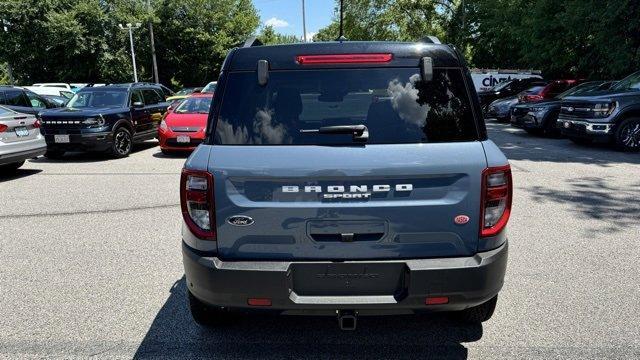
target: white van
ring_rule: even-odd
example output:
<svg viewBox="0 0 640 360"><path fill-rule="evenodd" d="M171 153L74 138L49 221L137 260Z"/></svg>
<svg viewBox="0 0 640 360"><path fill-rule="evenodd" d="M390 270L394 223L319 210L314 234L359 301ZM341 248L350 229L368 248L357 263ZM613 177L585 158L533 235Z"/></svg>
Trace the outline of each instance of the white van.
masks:
<svg viewBox="0 0 640 360"><path fill-rule="evenodd" d="M505 82L514 79L535 78L542 79L542 74L540 70L519 70L497 69L472 69L470 71L474 86L477 92L481 92L488 91L498 83Z"/></svg>

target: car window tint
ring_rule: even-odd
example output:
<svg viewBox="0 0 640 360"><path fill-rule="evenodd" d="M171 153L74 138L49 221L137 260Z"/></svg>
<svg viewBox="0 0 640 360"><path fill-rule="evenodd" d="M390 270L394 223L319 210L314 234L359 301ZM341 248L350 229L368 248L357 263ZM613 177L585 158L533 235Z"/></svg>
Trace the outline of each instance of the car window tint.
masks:
<svg viewBox="0 0 640 360"><path fill-rule="evenodd" d="M26 92L26 94L32 107L37 108L47 108L46 103L44 100L34 93L30 92Z"/></svg>
<svg viewBox="0 0 640 360"><path fill-rule="evenodd" d="M150 89L144 89L142 91L144 99L145 105L154 105L161 101L160 100L159 96L154 90Z"/></svg>
<svg viewBox="0 0 640 360"><path fill-rule="evenodd" d="M14 106L27 107L31 107L29 100L25 95L23 91L17 90L9 90L5 92L5 101L6 105Z"/></svg>
<svg viewBox="0 0 640 360"><path fill-rule="evenodd" d="M137 102L144 104L144 100L143 100L141 92L137 90L136 90L131 93L131 99L130 104L132 105Z"/></svg>
<svg viewBox="0 0 640 360"><path fill-rule="evenodd" d="M164 93L161 90L155 89L154 90L156 93L158 100L158 102L165 102L166 100Z"/></svg>
<svg viewBox="0 0 640 360"><path fill-rule="evenodd" d="M364 124L369 129L369 144L444 142L477 140L478 136L462 73L459 69L434 69L433 81L423 82L416 68L385 68L381 69L346 69L273 71L266 86L257 84L255 72L230 73L215 131L215 144L272 145L292 144L297 145L325 145L352 143L352 136L347 134L323 134L301 131L317 129L324 126Z"/></svg>

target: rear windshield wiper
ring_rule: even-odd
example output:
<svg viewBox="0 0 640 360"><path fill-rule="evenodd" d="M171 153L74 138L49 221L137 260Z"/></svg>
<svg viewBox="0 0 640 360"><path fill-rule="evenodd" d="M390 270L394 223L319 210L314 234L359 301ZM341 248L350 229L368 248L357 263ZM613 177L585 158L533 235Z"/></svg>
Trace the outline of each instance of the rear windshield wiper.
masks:
<svg viewBox="0 0 640 360"><path fill-rule="evenodd" d="M299 133L309 133L332 134L351 134L354 141L361 141L365 142L368 140L369 134L368 130L366 126L362 124L356 125L347 125L325 126L318 129L301 129Z"/></svg>

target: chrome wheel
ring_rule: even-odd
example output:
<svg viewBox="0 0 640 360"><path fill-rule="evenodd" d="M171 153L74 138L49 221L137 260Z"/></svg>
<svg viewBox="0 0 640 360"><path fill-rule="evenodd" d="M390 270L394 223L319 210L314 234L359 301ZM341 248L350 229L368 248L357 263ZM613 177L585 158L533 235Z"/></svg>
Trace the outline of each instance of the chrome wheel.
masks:
<svg viewBox="0 0 640 360"><path fill-rule="evenodd" d="M116 151L119 155L125 155L129 154L132 144L131 137L128 131L124 130L119 130L116 134L114 138L114 147Z"/></svg>
<svg viewBox="0 0 640 360"><path fill-rule="evenodd" d="M621 141L624 146L629 149L640 149L640 122L636 121L626 124L621 130Z"/></svg>

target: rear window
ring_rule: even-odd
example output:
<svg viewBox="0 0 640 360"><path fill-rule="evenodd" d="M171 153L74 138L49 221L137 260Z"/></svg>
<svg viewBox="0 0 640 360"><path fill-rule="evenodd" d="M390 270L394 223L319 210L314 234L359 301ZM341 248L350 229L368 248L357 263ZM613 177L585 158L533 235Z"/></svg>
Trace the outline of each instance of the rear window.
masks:
<svg viewBox="0 0 640 360"><path fill-rule="evenodd" d="M190 97L192 98L187 98L179 104L174 111L174 113L183 114L208 114L212 100L212 97Z"/></svg>
<svg viewBox="0 0 640 360"><path fill-rule="evenodd" d="M4 104L11 106L27 107L31 107L29 100L23 92L19 90L9 90L5 91L5 95Z"/></svg>
<svg viewBox="0 0 640 360"><path fill-rule="evenodd" d="M214 143L221 145L325 145L353 143L352 136L347 134L322 134L307 131L327 126L348 125L365 125L369 133L368 144L384 144L471 141L479 139L477 133L469 99L460 69L434 69L434 79L430 82L423 82L416 68L381 68L356 70L350 69L270 71L268 85L259 86L255 72L238 72L229 74L215 131Z"/></svg>
<svg viewBox="0 0 640 360"><path fill-rule="evenodd" d="M527 93L532 94L536 94L541 92L545 87L546 86L533 86L535 87L531 87L524 91Z"/></svg>

